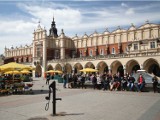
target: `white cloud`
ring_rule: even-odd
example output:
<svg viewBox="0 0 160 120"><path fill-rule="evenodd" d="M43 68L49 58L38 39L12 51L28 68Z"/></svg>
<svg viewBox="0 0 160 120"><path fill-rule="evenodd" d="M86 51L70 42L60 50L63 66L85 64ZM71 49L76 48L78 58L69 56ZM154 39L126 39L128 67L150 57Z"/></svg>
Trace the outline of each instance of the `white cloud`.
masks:
<svg viewBox="0 0 160 120"><path fill-rule="evenodd" d="M22 3L24 4L18 4L18 7L31 16L26 16L20 18L22 19L11 19L9 15L8 18L6 18L0 17L0 41L3 41L3 46L1 43L0 46L0 53L4 53L4 44L8 47L15 46L13 47L27 44L31 44L32 40L32 34L34 30L37 27L39 19L41 22L41 26L43 27L45 26L48 32L52 21L53 15L54 13L54 16L58 31L61 31L61 29L64 29L65 34L68 36L72 37L76 34L82 36L85 32L89 35L93 33L96 29L99 33L100 32L104 31L106 27L110 30L113 26L116 30L116 26L120 26L119 25L123 28L123 26L128 26L132 23L134 23L137 27L140 23L143 24L147 19L151 21L158 20L160 19L159 11L155 12L149 11L151 12L145 12L145 8L151 8L156 6L156 4L145 6L144 9L139 7L133 6L130 8L126 6L129 6L125 3L121 3L121 6L117 7L113 6L115 9L110 9L113 7L108 8L100 8L95 11L91 9L87 10L79 8L70 8L69 6L62 4L58 4L50 3L42 5L32 4L26 4ZM143 15L141 15L141 14L143 10ZM57 33L60 34L60 32Z"/></svg>
<svg viewBox="0 0 160 120"><path fill-rule="evenodd" d="M135 13L134 9L133 8L129 8L125 13L127 15L131 15Z"/></svg>
<svg viewBox="0 0 160 120"><path fill-rule="evenodd" d="M4 35L5 33L18 34L16 33L21 34L28 32L29 29L33 29L34 26L35 28L35 23L30 22L26 22L22 20L3 21L1 19L0 24L0 31L3 31Z"/></svg>
<svg viewBox="0 0 160 120"><path fill-rule="evenodd" d="M52 21L53 15L54 15L55 20L58 27L59 28L67 29L68 27L71 28L77 26L81 21L81 16L82 18L80 11L78 10L72 9L66 6L64 6L60 4L56 4L56 7L61 6L59 7L63 7L63 9L56 9L54 8L55 4L52 3L52 6L53 8L46 6L48 7L43 6L45 7L35 6L37 5L33 6L26 5L24 4L22 5L25 10L26 8L26 12L27 11L35 18L40 19L41 23L42 24L47 27L48 30L50 27L50 25Z"/></svg>
<svg viewBox="0 0 160 120"><path fill-rule="evenodd" d="M123 7L127 7L129 6L125 3L121 3L121 6Z"/></svg>

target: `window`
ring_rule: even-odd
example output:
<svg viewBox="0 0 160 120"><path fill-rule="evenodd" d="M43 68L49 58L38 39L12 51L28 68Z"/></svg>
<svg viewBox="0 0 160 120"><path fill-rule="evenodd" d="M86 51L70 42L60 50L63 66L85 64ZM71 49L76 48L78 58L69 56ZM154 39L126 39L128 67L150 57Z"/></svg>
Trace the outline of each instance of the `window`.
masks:
<svg viewBox="0 0 160 120"><path fill-rule="evenodd" d="M59 52L60 54L59 50L55 50L55 59L59 59L60 58L59 54L60 56Z"/></svg>
<svg viewBox="0 0 160 120"><path fill-rule="evenodd" d="M91 49L90 52L90 56L94 55L93 54Z"/></svg>
<svg viewBox="0 0 160 120"><path fill-rule="evenodd" d="M37 47L37 57L41 57L42 53L41 55L42 51L41 53L41 48L39 47Z"/></svg>
<svg viewBox="0 0 160 120"><path fill-rule="evenodd" d="M82 55L82 51L80 51L80 57L84 56Z"/></svg>
<svg viewBox="0 0 160 120"><path fill-rule="evenodd" d="M150 42L150 48L155 48L155 42Z"/></svg>
<svg viewBox="0 0 160 120"><path fill-rule="evenodd" d="M134 44L134 50L138 50L138 44Z"/></svg>
<svg viewBox="0 0 160 120"><path fill-rule="evenodd" d="M72 58L75 58L76 56L76 51L72 51Z"/></svg>
<svg viewBox="0 0 160 120"><path fill-rule="evenodd" d="M100 55L104 55L104 53L103 49L100 49Z"/></svg>
<svg viewBox="0 0 160 120"><path fill-rule="evenodd" d="M128 52L128 47L125 47L125 52Z"/></svg>
<svg viewBox="0 0 160 120"><path fill-rule="evenodd" d="M115 48L112 48L112 54L115 54Z"/></svg>

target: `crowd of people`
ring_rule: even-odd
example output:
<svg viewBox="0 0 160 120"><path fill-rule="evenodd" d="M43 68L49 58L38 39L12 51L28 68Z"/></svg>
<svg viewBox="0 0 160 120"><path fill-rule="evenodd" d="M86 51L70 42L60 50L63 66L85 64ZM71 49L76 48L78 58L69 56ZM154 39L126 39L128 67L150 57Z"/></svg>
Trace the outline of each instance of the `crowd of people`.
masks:
<svg viewBox="0 0 160 120"><path fill-rule="evenodd" d="M63 81L63 87L66 88L68 83L68 88L85 88L89 85L93 87L93 89L97 89L101 90L101 89L105 91L106 90L115 91L133 91L142 92L144 89L146 84L144 76L141 73L138 78L139 79L135 79L132 75L128 74L123 75L123 76L118 73L116 74L101 74L97 73L87 74L69 74L65 73L62 75ZM158 80L156 76L154 76L152 80L153 84L153 91L156 92L158 91L157 84L158 86ZM47 77L46 84L50 84L47 82L49 81L49 77ZM89 83L91 84L88 84Z"/></svg>

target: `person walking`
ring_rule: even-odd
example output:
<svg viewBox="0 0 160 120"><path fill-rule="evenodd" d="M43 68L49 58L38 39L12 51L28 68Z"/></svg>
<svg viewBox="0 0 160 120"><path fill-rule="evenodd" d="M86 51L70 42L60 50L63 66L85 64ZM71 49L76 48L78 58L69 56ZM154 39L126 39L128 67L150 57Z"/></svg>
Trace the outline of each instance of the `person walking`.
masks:
<svg viewBox="0 0 160 120"><path fill-rule="evenodd" d="M48 73L46 77L46 85L49 85L50 78L50 74Z"/></svg>
<svg viewBox="0 0 160 120"><path fill-rule="evenodd" d="M152 79L153 87L154 94L157 90L158 80L156 76L155 75Z"/></svg>
<svg viewBox="0 0 160 120"><path fill-rule="evenodd" d="M82 75L81 83L80 81L82 89L85 88L86 88L85 85L85 74Z"/></svg>
<svg viewBox="0 0 160 120"><path fill-rule="evenodd" d="M67 74L65 72L62 76L63 80L63 88L66 88L67 80Z"/></svg>
<svg viewBox="0 0 160 120"><path fill-rule="evenodd" d="M77 82L78 78L76 74L74 73L72 78L73 84L73 88L77 88Z"/></svg>
<svg viewBox="0 0 160 120"><path fill-rule="evenodd" d="M97 87L97 79L95 75L93 73L93 76L91 80L92 80L93 88L96 89Z"/></svg>

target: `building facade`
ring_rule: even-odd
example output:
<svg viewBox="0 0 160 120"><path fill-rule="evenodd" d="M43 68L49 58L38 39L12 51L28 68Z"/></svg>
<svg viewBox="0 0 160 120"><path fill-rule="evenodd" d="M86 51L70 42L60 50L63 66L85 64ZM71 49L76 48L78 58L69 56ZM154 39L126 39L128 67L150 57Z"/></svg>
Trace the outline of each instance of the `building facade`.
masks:
<svg viewBox="0 0 160 120"><path fill-rule="evenodd" d="M93 34L89 35L85 34L81 37L76 35L72 38L65 35L63 28L58 36L58 33L55 22L53 17L53 19L49 33L47 36L47 30L39 25L33 34L33 42L30 46L26 46L17 48L5 48L5 59L13 58L17 62L29 64L36 67L35 74L44 75L45 71L53 69L58 70L65 71L69 73L75 72L79 72L79 70L87 67L94 68L98 69L100 73L104 72L108 72L115 73L120 72L121 74L134 72L140 69L144 69L148 72L160 76L160 31L160 24L149 23L149 20L139 27L135 27L132 23L128 29L122 29L119 25L118 28L111 32L107 28L103 33L99 33L95 31Z"/></svg>

